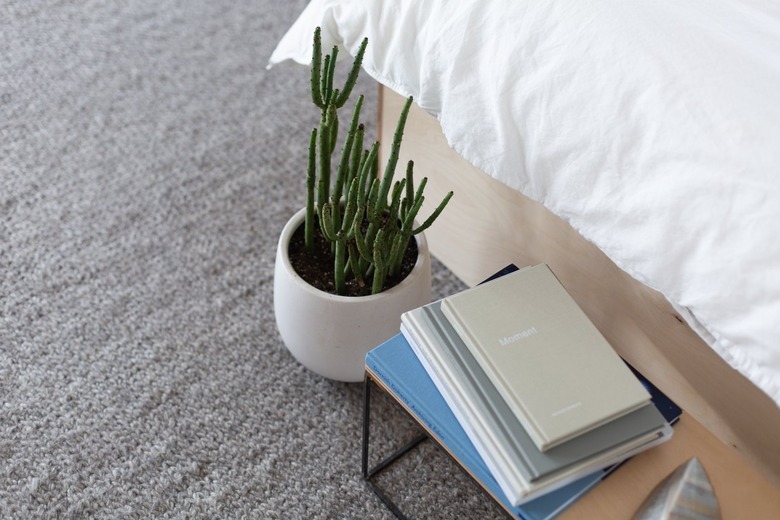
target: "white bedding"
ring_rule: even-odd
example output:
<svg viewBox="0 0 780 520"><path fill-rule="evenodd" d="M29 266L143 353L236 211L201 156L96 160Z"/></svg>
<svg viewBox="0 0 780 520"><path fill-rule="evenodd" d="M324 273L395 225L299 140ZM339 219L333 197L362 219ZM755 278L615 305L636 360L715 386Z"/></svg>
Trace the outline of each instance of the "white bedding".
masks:
<svg viewBox="0 0 780 520"><path fill-rule="evenodd" d="M690 0L686 2L471 0L313 0L279 44L270 63L291 59L308 65L314 26L322 26L324 50L337 43L353 54L364 35L370 39L363 66L370 75L402 95L413 95L419 105L438 118L449 144L470 163L549 208L603 250L621 269L664 294L717 353L780 404L780 4L770 1Z"/></svg>

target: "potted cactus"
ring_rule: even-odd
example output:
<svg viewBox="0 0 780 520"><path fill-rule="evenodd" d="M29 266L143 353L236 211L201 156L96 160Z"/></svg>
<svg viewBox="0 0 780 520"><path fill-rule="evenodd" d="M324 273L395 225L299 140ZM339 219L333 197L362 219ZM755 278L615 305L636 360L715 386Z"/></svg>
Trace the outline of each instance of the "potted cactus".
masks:
<svg viewBox="0 0 780 520"><path fill-rule="evenodd" d="M314 34L311 74L312 101L320 112L319 125L312 130L309 141L306 181L306 205L290 219L281 234L277 249L274 286L274 304L277 324L284 343L296 359L308 368L328 378L345 381L362 381L364 357L368 350L398 332L401 313L430 301L431 287L430 259L423 231L434 222L452 196L451 191L423 222L418 217L424 199L425 177L415 187L413 165L410 160L401 179L394 180L405 122L413 99L407 99L395 131L387 163L381 172L378 163L379 142L364 149L365 130L359 119L364 97L358 96L339 147L339 112L346 105L358 76L368 40L363 40L342 89L333 88L338 48L334 46L330 55L322 56L319 27Z"/></svg>

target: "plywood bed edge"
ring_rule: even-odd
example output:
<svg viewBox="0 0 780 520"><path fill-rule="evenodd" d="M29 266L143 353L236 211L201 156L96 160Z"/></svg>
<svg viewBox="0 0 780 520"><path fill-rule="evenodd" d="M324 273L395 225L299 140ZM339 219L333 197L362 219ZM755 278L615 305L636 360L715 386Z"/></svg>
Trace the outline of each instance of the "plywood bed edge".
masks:
<svg viewBox="0 0 780 520"><path fill-rule="evenodd" d="M541 206L476 169L449 148L437 120L414 104L407 121L400 158L401 164L413 158L417 177L427 176L426 201L439 201L450 188L456 192L449 207L426 233L432 254L467 284L472 285L509 263L528 265L544 262L550 265L581 307L621 355L675 400L719 439L736 450L771 481L780 487L780 409L770 398L724 361L681 319L663 296L630 277L566 223ZM378 132L380 136L392 136L403 98L380 84ZM428 214L433 209L425 206L421 214Z"/></svg>

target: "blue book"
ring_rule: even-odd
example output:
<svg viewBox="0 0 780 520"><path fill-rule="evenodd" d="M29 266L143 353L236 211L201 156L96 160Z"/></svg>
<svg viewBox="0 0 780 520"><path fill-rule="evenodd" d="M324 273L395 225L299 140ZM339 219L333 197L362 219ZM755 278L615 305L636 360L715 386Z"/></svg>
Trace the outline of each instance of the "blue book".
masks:
<svg viewBox="0 0 780 520"><path fill-rule="evenodd" d="M524 520L540 520L553 518L592 488L615 469L617 465L596 471L561 488L518 506L512 506L458 421L404 337L400 333L369 352L366 357L366 369L375 381L397 399L407 410L450 455L462 465L503 508L516 518ZM637 374L653 396L653 401L669 422L674 424L682 411L641 376Z"/></svg>

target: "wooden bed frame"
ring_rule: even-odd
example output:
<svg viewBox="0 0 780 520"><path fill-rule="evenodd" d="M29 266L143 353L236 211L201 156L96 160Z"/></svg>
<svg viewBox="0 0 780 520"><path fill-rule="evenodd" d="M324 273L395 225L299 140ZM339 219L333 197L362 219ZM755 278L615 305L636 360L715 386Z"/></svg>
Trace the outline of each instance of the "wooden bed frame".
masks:
<svg viewBox="0 0 780 520"><path fill-rule="evenodd" d="M725 444L734 448L775 485L780 485L780 409L770 398L724 361L683 321L664 297L629 276L566 223L541 206L475 168L450 149L436 119L414 105L408 119L401 154L401 165L414 158L417 177L430 177L425 195L429 205L421 211L425 216L432 211L431 205L451 189L456 193L447 209L426 233L432 253L466 284L472 285L509 263L521 266L544 262L549 264L581 307L623 357L681 405L687 412ZM392 91L380 86L379 105L380 114L379 135L391 138L404 99Z"/></svg>

